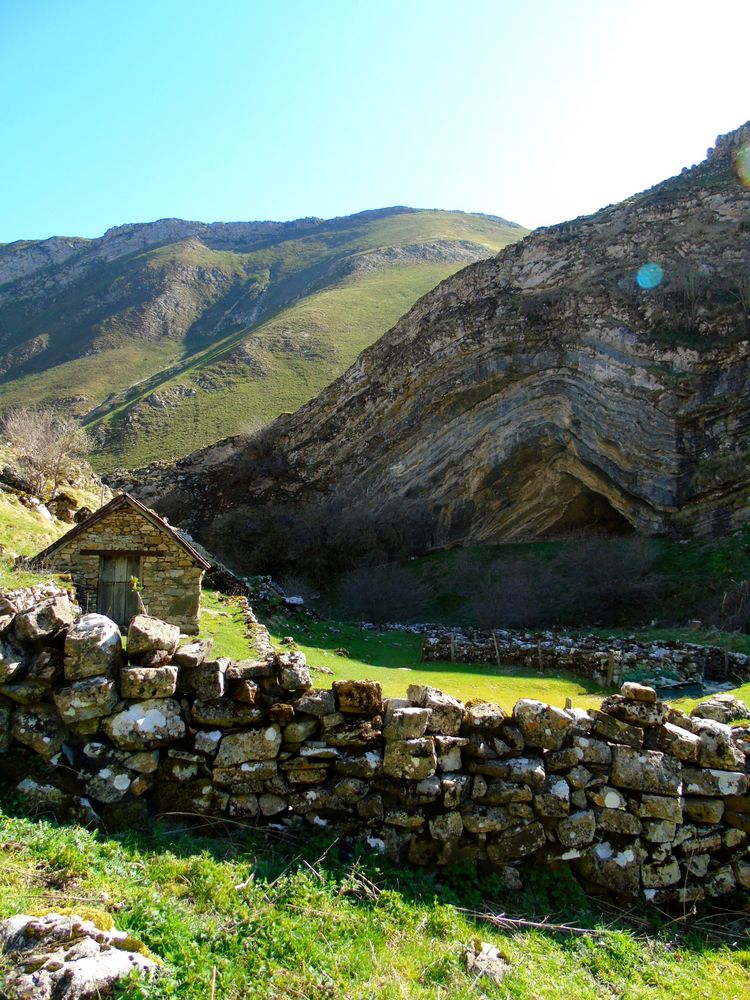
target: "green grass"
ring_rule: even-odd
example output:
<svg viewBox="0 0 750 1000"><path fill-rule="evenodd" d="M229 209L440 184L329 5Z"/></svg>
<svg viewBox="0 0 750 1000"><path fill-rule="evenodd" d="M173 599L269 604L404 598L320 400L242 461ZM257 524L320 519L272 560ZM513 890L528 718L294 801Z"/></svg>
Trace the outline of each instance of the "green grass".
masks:
<svg viewBox="0 0 750 1000"><path fill-rule="evenodd" d="M231 598L209 588L204 588L201 595L200 626L200 636L213 638L214 645L211 656L216 657L222 656L237 660L254 658L256 651L246 636L245 620L235 598Z"/></svg>
<svg viewBox="0 0 750 1000"><path fill-rule="evenodd" d="M157 824L146 830L108 837L80 828L19 816L8 803L0 808L0 915L82 908L109 915L165 962L162 976L153 982L127 985L120 996L145 1000L208 998L215 975L215 996L224 1000L287 997L337 1000L422 998L512 998L516 1000L638 1000L648 998L741 998L750 992L750 951L745 927L735 927L732 945L717 943L681 925L633 911L638 923L626 923L596 908L565 874L526 870L522 894L509 896L494 877L464 867L436 876L395 866L366 851L348 855L303 830L284 841L241 828L231 835L209 837ZM590 937L564 936L553 931L523 930L504 933L461 912L462 908L509 913L592 928ZM473 980L465 971L464 952L475 938L497 946L513 966L502 985Z"/></svg>
<svg viewBox="0 0 750 1000"><path fill-rule="evenodd" d="M404 697L409 684L426 684L434 686L462 700L486 699L510 710L519 698L528 697L562 706L568 696L577 707L597 707L603 695L601 689L592 681L566 674L553 674L520 667L442 662L421 663L421 637L407 633L360 630L353 624L286 617L278 614L268 621L272 639L277 644L284 635L292 635L312 667L323 667L333 671L333 676L312 672L315 684L327 688L334 679L372 679L381 683L387 697ZM345 650L350 655L338 655L337 649Z"/></svg>

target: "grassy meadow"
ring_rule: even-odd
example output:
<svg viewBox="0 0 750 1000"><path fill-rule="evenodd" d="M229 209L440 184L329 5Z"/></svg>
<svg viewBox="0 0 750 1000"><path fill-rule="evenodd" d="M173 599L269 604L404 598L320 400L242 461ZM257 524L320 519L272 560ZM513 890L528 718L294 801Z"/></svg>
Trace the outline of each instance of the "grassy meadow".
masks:
<svg viewBox="0 0 750 1000"><path fill-rule="evenodd" d="M20 815L12 799L0 800L0 915L59 910L108 915L164 961L160 976L149 983L128 983L118 995L124 1000L235 1000L289 997L311 1000L495 999L500 1000L645 1000L651 998L742 1000L750 994L750 947L745 925L738 914L717 914L689 919L634 907L626 911L590 901L567 873L522 869L523 891L508 893L497 877L468 867L437 874L397 867L367 849L354 851L305 827L262 835L248 826L204 823L191 829L158 821L149 829L113 835ZM496 946L511 964L502 984L467 973L464 954L479 940ZM487 912L522 920L502 930L476 916ZM569 932L551 925L570 925L580 932Z"/></svg>

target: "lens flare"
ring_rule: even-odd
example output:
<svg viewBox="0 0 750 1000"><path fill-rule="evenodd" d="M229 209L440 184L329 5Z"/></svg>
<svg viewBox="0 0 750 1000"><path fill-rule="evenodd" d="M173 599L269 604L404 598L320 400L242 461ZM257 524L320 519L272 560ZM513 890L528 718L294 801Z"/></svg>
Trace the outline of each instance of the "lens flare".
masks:
<svg viewBox="0 0 750 1000"><path fill-rule="evenodd" d="M636 275L636 281L640 288L647 290L656 288L661 282L663 278L663 270L660 265L653 262L647 262L641 266Z"/></svg>
<svg viewBox="0 0 750 1000"><path fill-rule="evenodd" d="M735 154L734 159L734 169L740 183L750 189L750 142L746 142L739 147Z"/></svg>

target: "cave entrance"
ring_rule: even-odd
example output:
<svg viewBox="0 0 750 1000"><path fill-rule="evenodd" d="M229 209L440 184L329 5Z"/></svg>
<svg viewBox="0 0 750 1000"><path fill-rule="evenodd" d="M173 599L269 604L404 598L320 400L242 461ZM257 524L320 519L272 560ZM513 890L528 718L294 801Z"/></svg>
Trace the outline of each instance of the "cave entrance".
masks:
<svg viewBox="0 0 750 1000"><path fill-rule="evenodd" d="M560 515L548 528L544 533L546 537L558 536L576 532L589 532L593 534L626 535L634 532L634 527L620 512L615 509L606 497L580 484L574 496L565 497Z"/></svg>

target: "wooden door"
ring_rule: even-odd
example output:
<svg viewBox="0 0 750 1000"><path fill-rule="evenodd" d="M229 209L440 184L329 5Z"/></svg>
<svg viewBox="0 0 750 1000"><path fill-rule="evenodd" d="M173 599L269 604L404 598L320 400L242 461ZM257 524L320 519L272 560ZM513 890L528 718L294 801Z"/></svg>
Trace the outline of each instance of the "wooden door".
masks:
<svg viewBox="0 0 750 1000"><path fill-rule="evenodd" d="M99 613L107 616L120 626L126 626L132 617L137 614L137 602L131 584L132 577L140 577L140 558L131 554L111 554L100 556L100 564L97 609Z"/></svg>

